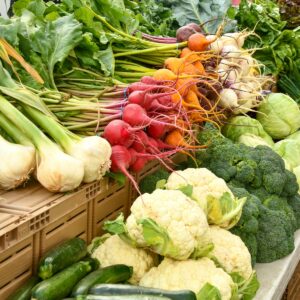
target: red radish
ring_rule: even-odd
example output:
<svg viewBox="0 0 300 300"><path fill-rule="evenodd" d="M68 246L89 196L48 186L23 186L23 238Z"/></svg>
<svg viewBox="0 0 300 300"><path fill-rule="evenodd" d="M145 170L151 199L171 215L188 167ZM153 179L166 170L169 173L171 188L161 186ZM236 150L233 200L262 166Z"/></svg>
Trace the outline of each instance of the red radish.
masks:
<svg viewBox="0 0 300 300"><path fill-rule="evenodd" d="M162 86L154 84L155 85L146 84L142 82L135 82L131 84L130 84L127 89L128 94L130 94L134 91L144 91L150 89L148 88L156 89L158 90L162 88Z"/></svg>
<svg viewBox="0 0 300 300"><path fill-rule="evenodd" d="M121 172L126 176L127 176L134 186L135 188L138 192L140 194L139 188L134 178L133 177L127 170L129 167L132 160L132 158L131 154L129 150L123 146L117 145L113 146L112 145L112 149L111 162L112 162L111 169L112 172Z"/></svg>
<svg viewBox="0 0 300 300"><path fill-rule="evenodd" d="M144 152L148 146L149 143L147 134L143 131L137 131L135 135L135 140L131 147L138 152Z"/></svg>
<svg viewBox="0 0 300 300"><path fill-rule="evenodd" d="M134 136L133 132L135 131L129 124L121 120L113 120L105 127L104 132L104 137L112 146L117 145L122 145L126 147L130 147L134 141Z"/></svg>
<svg viewBox="0 0 300 300"><path fill-rule="evenodd" d="M135 104L128 104L124 109L122 119L126 122L132 126L147 126L151 124L162 124L166 125L166 123L150 118L147 114L146 110L139 105Z"/></svg>
<svg viewBox="0 0 300 300"><path fill-rule="evenodd" d="M152 138L159 139L163 137L168 130L168 126L167 126L163 124L150 124L148 128L147 127L147 132Z"/></svg>
<svg viewBox="0 0 300 300"><path fill-rule="evenodd" d="M165 93L167 92L161 93L155 93L151 94L150 91L153 88L149 88L149 90L141 91L133 91L128 97L128 102L131 104L137 104L141 106L147 110L167 110L174 109L176 105L175 103L175 106L170 95L174 94L176 92ZM160 98L163 98L163 101L167 104L165 105L160 102Z"/></svg>
<svg viewBox="0 0 300 300"><path fill-rule="evenodd" d="M134 172L138 172L142 171L148 161L148 159L146 158L139 157L135 162L135 163L130 166L130 170Z"/></svg>
<svg viewBox="0 0 300 300"><path fill-rule="evenodd" d="M148 137L148 144L151 148L159 150L158 149L158 143L154 138Z"/></svg>

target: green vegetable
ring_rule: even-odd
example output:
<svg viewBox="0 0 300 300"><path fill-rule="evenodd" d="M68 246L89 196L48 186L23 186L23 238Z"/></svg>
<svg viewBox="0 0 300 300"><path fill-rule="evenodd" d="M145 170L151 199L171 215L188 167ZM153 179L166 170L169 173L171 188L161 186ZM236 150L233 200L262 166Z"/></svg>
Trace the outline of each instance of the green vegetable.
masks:
<svg viewBox="0 0 300 300"><path fill-rule="evenodd" d="M287 138L285 139L280 141L275 144L274 149L284 160L286 163L286 168L290 170L300 165L300 141L292 139Z"/></svg>
<svg viewBox="0 0 300 300"><path fill-rule="evenodd" d="M273 93L269 95L262 101L258 109L257 119L262 125L265 131L271 136L276 139L282 139L295 132L300 128L300 110L297 104L293 99L286 95L279 93Z"/></svg>
<svg viewBox="0 0 300 300"><path fill-rule="evenodd" d="M133 269L125 265L114 265L99 269L89 274L77 283L77 285L73 288L72 292L72 296L87 295L91 287L96 284L105 283L114 283L123 282L129 279L132 275Z"/></svg>
<svg viewBox="0 0 300 300"><path fill-rule="evenodd" d="M182 26L193 22L197 24L201 24L203 29L208 33L212 34L216 33L218 27L221 23L227 10L231 7L231 1L225 0L216 0L210 1L206 0L202 1L196 0L174 0L170 2L173 12L173 14L180 26Z"/></svg>
<svg viewBox="0 0 300 300"><path fill-rule="evenodd" d="M252 118L248 116L237 116L228 120L228 124L222 128L222 132L224 136L236 142L240 142L245 143L245 139L249 140L249 136L244 136L250 134L253 139L257 136L258 140L260 138L271 147L275 144L272 139L264 129L258 120Z"/></svg>
<svg viewBox="0 0 300 300"><path fill-rule="evenodd" d="M287 2L290 11L294 11L293 1L256 0L252 1L242 0L239 6L239 10L235 16L240 30L247 29L252 30L257 34L248 36L245 43L245 48L260 48L254 53L254 57L264 65L262 68L263 73L279 77L278 85L282 91L294 97L297 102L300 96L298 87L298 83L300 79L300 49L299 45L300 41L300 27L295 28L294 30L286 29L288 24L284 21L285 17L281 18L280 8L282 7L280 2ZM292 17L288 16L288 21L292 21ZM296 15L299 20L299 12L297 16L298 4ZM296 89L292 88L295 84Z"/></svg>
<svg viewBox="0 0 300 300"><path fill-rule="evenodd" d="M58 272L73 264L81 259L86 256L87 252L87 246L85 241L77 237L70 240L68 240L47 252L42 258L39 263L38 269L38 273L41 278L45 279L49 278Z"/></svg>
<svg viewBox="0 0 300 300"><path fill-rule="evenodd" d="M172 14L172 10L161 3L163 1L149 0L141 0L143 1L135 0L125 1L126 8L127 7L131 6L131 8L136 14L139 21L139 30L142 32L147 33L158 36L175 36L175 30L177 29L178 25L173 15Z"/></svg>
<svg viewBox="0 0 300 300"><path fill-rule="evenodd" d="M262 137L249 133L245 133L240 136L237 141L238 142L250 147L255 147L259 145L262 145L271 147L271 145L266 142Z"/></svg>
<svg viewBox="0 0 300 300"><path fill-rule="evenodd" d="M126 300L171 300L171 298L157 295L158 296L140 295L125 295L111 296L93 295L88 295L86 296L80 296L75 299L78 300L123 300L121 299Z"/></svg>
<svg viewBox="0 0 300 300"><path fill-rule="evenodd" d="M37 300L58 300L63 298L69 295L76 284L92 270L92 267L88 261L80 261L63 270L52 277L43 281L34 287L32 294L32 299Z"/></svg>
<svg viewBox="0 0 300 300"><path fill-rule="evenodd" d="M209 299L218 300L222 300L222 298L219 290L214 286L208 283L206 283L197 294L197 300L204 300Z"/></svg>
<svg viewBox="0 0 300 300"><path fill-rule="evenodd" d="M294 27L300 26L300 8L299 1L295 0L279 0L278 2L280 10L280 14L281 14L283 20L287 21L287 27L292 28L296 28Z"/></svg>
<svg viewBox="0 0 300 300"><path fill-rule="evenodd" d="M212 141L207 149L198 151L196 156L199 165L207 168L230 184L230 187L236 197L248 197L243 209L242 215L238 223L231 231L235 234L239 235L245 243L251 253L253 264L256 261L261 263L274 261L288 255L294 248L294 231L300 225L295 223L295 214L299 212L298 208L299 198L294 196L296 196L299 188L295 175L291 172L285 169L284 162L281 157L270 148L263 146L257 146L256 148L248 147L242 144L235 144L231 141L221 136L216 134L216 129L208 128L200 133L199 140L204 143L210 140ZM286 200L294 197L294 209ZM287 204L293 211L287 209ZM194 166L191 160L190 165ZM239 188L237 192L234 188Z"/></svg>
<svg viewBox="0 0 300 300"><path fill-rule="evenodd" d="M139 186L141 193L152 193L156 188L157 182L161 180L167 180L169 176L169 173L166 171L162 169L160 169L151 174L146 176L140 181Z"/></svg>
<svg viewBox="0 0 300 300"><path fill-rule="evenodd" d="M34 276L34 277L31 278L24 284L19 288L11 295L9 297L7 300L30 300L31 298L31 292L34 286L39 282L39 278Z"/></svg>
<svg viewBox="0 0 300 300"><path fill-rule="evenodd" d="M259 282L257 278L256 272L253 272L249 279L246 280L238 274L236 273L231 273L230 275L235 283L238 285L238 291L239 299L247 300L251 300L255 297L256 293L260 286Z"/></svg>
<svg viewBox="0 0 300 300"><path fill-rule="evenodd" d="M90 291L91 294L119 296L122 295L141 295L156 296L154 295L166 297L173 300L196 300L196 295L191 291L186 290L178 291L170 291L145 287L128 285L106 284L100 284L94 286Z"/></svg>

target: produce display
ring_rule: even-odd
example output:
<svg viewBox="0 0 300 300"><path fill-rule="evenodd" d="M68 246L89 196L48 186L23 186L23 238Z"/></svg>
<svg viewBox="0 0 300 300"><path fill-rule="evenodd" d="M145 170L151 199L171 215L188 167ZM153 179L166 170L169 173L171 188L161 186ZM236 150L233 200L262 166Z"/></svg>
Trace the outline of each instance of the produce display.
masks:
<svg viewBox="0 0 300 300"><path fill-rule="evenodd" d="M33 277L11 295L9 300L114 300L118 299L149 300L253 300L260 286L255 269L256 263L271 263L292 253L295 248L294 234L300 227L300 8L296 1L245 1L215 0L210 2L194 0L171 1L145 0L81 0L71 1L17 0L12 7L11 18L0 18L0 153L2 157L0 167L0 190L19 192L29 181L36 181L51 193L75 192L81 185L88 184L110 177L121 185L128 179L130 196L136 195L124 215L116 206L106 220L101 219L101 235L84 237L90 244L77 236L53 247L39 261ZM149 162L158 162L154 169L139 176ZM178 164L172 160L175 154L182 154L186 159Z"/></svg>

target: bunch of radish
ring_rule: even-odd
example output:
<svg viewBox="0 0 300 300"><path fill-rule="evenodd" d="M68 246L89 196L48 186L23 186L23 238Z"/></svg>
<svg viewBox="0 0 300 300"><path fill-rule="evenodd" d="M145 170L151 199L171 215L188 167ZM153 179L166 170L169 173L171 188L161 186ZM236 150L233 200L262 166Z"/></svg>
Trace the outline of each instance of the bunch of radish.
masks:
<svg viewBox="0 0 300 300"><path fill-rule="evenodd" d="M182 145L187 146L175 136L176 141L169 144L164 142L165 137L174 132L189 132L188 127L183 124L187 123L184 111L174 102L172 96L178 91L171 85L175 84L171 81L163 80L157 80L151 77L143 77L141 81L129 85L126 91L127 97L127 101L122 110L122 119L112 121L104 128L104 137L109 142L112 147L112 154L111 159L112 163L111 172L123 172L132 182L138 191L138 188L132 176L128 171L138 172L142 170L147 162L154 159L162 160L168 160L169 156L183 149Z"/></svg>

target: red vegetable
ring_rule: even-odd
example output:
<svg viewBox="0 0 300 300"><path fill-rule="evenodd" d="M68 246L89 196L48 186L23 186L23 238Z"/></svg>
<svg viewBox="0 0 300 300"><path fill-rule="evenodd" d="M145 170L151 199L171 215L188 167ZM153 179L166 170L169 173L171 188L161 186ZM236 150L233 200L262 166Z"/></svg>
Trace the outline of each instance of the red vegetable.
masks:
<svg viewBox="0 0 300 300"><path fill-rule="evenodd" d="M112 149L111 162L112 162L111 169L112 172L121 172L126 176L127 176L134 186L136 190L140 193L138 186L134 178L133 177L127 170L135 157L134 155L133 158L129 150L123 146L117 145L113 146L112 145Z"/></svg>
<svg viewBox="0 0 300 300"><path fill-rule="evenodd" d="M117 145L122 145L126 147L130 147L134 141L134 133L135 129L134 129L127 123L121 120L113 120L105 127L104 132L104 137L112 146Z"/></svg>
<svg viewBox="0 0 300 300"><path fill-rule="evenodd" d="M147 126L151 124L166 124L166 123L150 118L147 114L146 110L139 105L135 104L128 104L124 109L122 119L126 122L132 126Z"/></svg>

